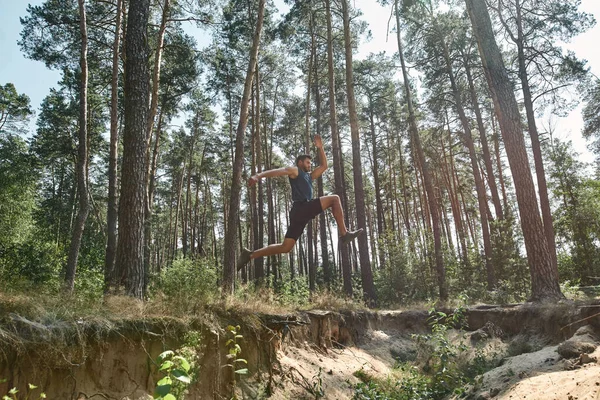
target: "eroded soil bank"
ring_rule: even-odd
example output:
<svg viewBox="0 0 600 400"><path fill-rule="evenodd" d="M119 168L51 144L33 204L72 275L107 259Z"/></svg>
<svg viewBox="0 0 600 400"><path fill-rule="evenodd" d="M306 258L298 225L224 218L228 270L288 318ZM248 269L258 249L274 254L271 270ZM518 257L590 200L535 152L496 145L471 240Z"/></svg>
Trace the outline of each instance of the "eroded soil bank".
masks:
<svg viewBox="0 0 600 400"><path fill-rule="evenodd" d="M15 314L3 315L0 327L0 377L8 380L0 386L0 394L5 394L13 386L24 392L29 382L42 388L49 399L150 399L160 375L153 360L164 350L175 350L186 346L198 369L197 379L189 388L188 399L231 399L233 376L228 364L227 325L240 325L242 356L248 363L249 375L236 382L237 392L239 398L311 399L320 398L344 399L352 397L354 384L359 383L356 372L361 371L372 376L385 377L396 362L415 359L416 347L410 335L428 331L428 313L423 311L337 312L315 310L285 315L236 315L229 313L210 314L195 320L161 318L112 322L106 321L82 320L72 323L33 321ZM483 376L480 384L466 393L469 398L516 398L541 399L595 396L600 388L600 368L595 360L596 345L582 346L580 342L596 343L600 332L600 304L584 304L490 306L473 307L466 311L468 343L488 345L497 349L507 348L517 337L525 343L530 339L544 344L539 351L505 358L501 365ZM567 396L560 397L571 381L574 386ZM570 353L563 348L569 344L573 348ZM580 356L589 353L589 359Z"/></svg>

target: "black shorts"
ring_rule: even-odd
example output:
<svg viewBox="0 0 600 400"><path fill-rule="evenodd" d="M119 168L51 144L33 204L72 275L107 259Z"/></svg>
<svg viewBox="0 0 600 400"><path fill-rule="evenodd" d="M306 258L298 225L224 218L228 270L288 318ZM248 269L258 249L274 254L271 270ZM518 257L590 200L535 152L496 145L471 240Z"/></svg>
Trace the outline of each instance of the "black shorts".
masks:
<svg viewBox="0 0 600 400"><path fill-rule="evenodd" d="M319 198L303 202L294 202L289 214L290 224L284 238L290 238L297 241L302 234L306 225L311 220L321 213L323 211L320 200Z"/></svg>

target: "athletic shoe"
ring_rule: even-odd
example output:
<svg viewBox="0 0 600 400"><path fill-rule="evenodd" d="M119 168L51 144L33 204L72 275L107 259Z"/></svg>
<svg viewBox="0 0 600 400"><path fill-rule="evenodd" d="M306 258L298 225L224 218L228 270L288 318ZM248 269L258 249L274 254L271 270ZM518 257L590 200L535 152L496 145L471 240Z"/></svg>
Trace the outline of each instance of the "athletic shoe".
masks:
<svg viewBox="0 0 600 400"><path fill-rule="evenodd" d="M361 228L354 231L347 231L347 233L339 239L345 244L350 242L363 233L363 229Z"/></svg>
<svg viewBox="0 0 600 400"><path fill-rule="evenodd" d="M249 250L245 248L242 248L241 254L236 265L236 270L238 271L242 269L249 261L250 263L252 251Z"/></svg>

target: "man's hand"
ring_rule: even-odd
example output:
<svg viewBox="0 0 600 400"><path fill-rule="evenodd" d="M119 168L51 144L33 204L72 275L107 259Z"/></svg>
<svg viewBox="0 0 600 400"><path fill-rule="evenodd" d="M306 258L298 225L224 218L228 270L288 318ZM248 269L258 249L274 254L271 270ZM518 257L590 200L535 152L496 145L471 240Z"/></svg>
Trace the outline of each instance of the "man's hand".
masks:
<svg viewBox="0 0 600 400"><path fill-rule="evenodd" d="M250 176L250 178L248 180L248 186L250 186L250 187L257 183L259 179L258 178L257 176Z"/></svg>
<svg viewBox="0 0 600 400"><path fill-rule="evenodd" d="M314 137L315 142L315 146L320 149L321 148L323 147L322 140L321 136L319 135L315 135L315 139Z"/></svg>

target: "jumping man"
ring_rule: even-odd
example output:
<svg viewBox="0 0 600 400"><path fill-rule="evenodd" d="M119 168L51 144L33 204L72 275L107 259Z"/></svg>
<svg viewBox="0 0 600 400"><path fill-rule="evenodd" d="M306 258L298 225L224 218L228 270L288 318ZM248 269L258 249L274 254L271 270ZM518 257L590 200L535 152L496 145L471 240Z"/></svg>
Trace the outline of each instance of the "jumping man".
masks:
<svg viewBox="0 0 600 400"><path fill-rule="evenodd" d="M355 231L348 231L344 222L343 212L340 199L338 195L325 196L313 199L312 181L321 176L328 166L320 135L315 135L315 144L319 152L320 165L311 172L311 157L307 155L301 155L296 158L296 165L292 167L287 167L265 171L250 177L248 181L249 186L256 184L259 179L283 176L288 176L292 191L293 204L289 216L290 223L282 244L272 244L254 251L243 249L237 265L238 270L251 260L257 258L290 252L301 235L307 223L325 210L330 208L336 221L340 238L343 243L348 243L362 233L362 228Z"/></svg>

